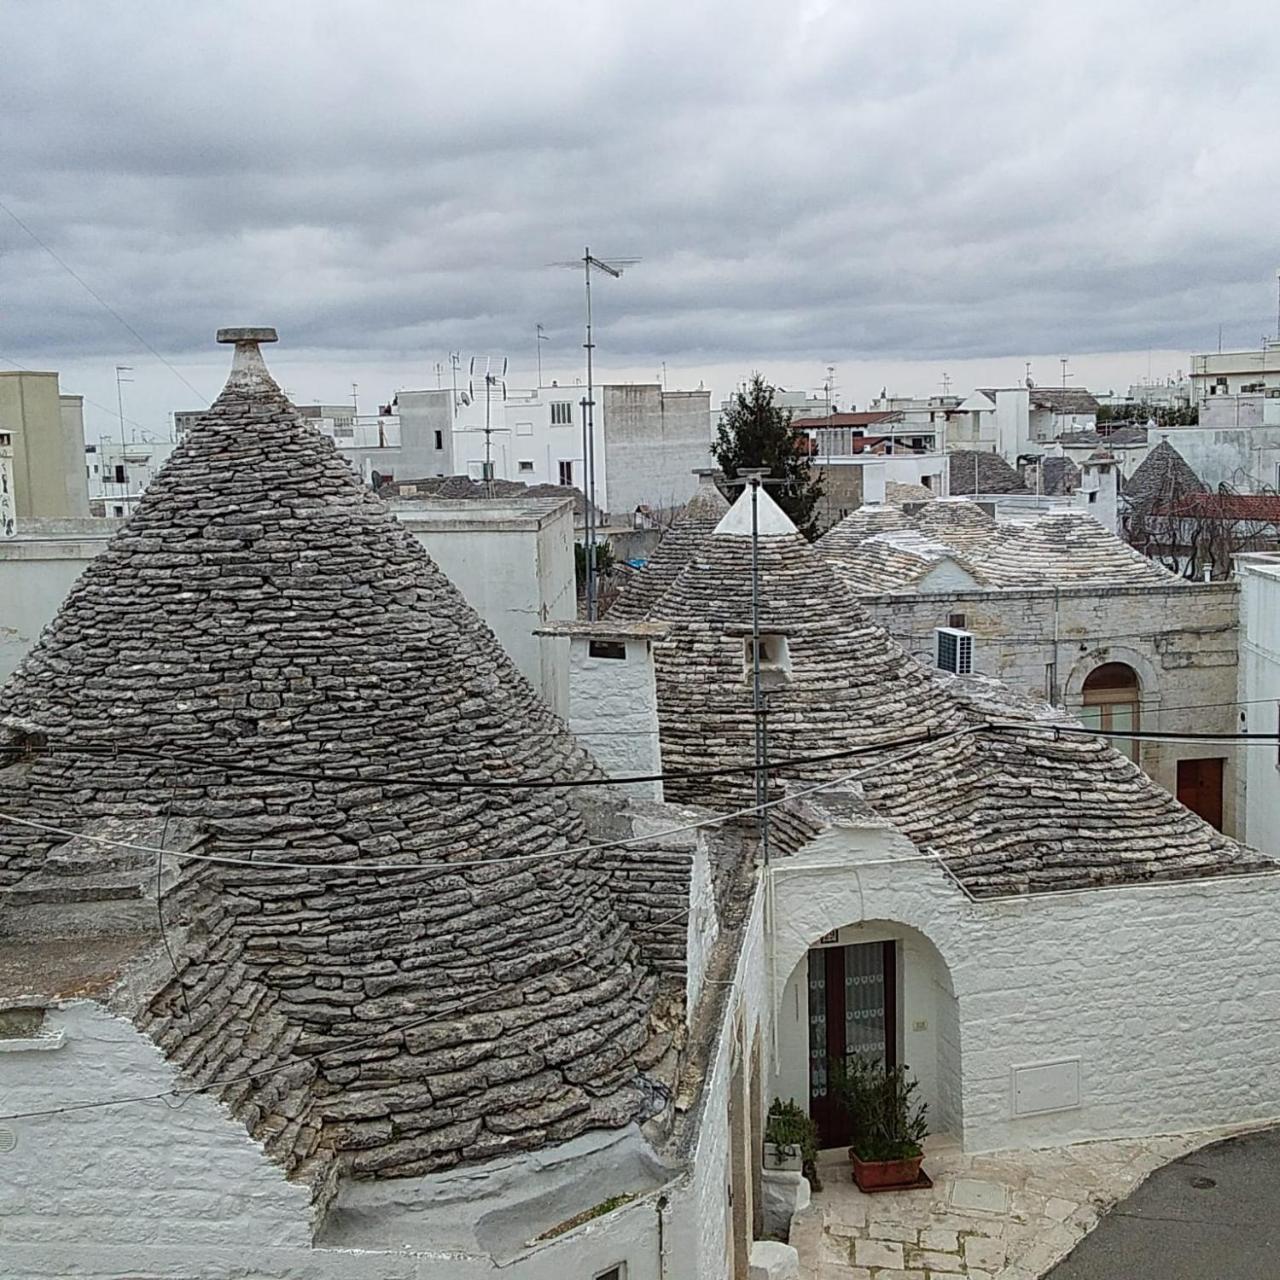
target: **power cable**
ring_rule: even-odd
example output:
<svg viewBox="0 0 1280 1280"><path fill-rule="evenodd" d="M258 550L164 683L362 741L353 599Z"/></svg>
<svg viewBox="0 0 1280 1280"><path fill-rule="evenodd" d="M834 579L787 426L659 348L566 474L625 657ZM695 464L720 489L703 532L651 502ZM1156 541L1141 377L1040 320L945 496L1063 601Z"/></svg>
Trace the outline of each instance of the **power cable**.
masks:
<svg viewBox="0 0 1280 1280"><path fill-rule="evenodd" d="M23 231L78 283L144 347L163 364L199 399L203 401L204 397L188 379L95 290L29 226L0 199L0 209L10 217Z"/></svg>
<svg viewBox="0 0 1280 1280"><path fill-rule="evenodd" d="M160 850L170 856L190 861L256 868L365 872L408 872L424 870L458 870L573 857L641 844L650 846L670 836L723 824L736 818L754 816L762 809L770 809L814 793L850 782L890 765L912 758L929 748L982 731L987 725L977 724L931 740L870 767L833 778L799 790L777 799L650 833L563 849L485 859L459 859L451 861L388 863L309 863ZM0 821L67 837L82 839L107 846L154 854L159 846L90 835L0 811Z"/></svg>
<svg viewBox="0 0 1280 1280"><path fill-rule="evenodd" d="M798 768L848 759L900 746L909 746L940 740L940 735L928 733L816 755L772 760L767 766L755 763L697 770L677 770L602 778L504 780L498 779L469 780L441 779L415 774L385 774L375 779L360 773L341 774L291 769L265 765L250 765L162 750L107 744L70 742L33 749L33 754L80 753L115 757L123 756L266 777L295 779L308 782L410 784L443 791L574 789L734 776L790 768Z"/></svg>

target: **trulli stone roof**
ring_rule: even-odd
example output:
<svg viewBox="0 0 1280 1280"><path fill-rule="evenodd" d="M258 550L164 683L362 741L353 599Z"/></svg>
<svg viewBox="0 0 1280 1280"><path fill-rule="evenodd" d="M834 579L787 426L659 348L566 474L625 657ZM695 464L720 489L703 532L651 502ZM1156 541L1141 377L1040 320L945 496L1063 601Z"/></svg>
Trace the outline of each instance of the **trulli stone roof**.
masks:
<svg viewBox="0 0 1280 1280"><path fill-rule="evenodd" d="M1165 507L1190 494L1208 492L1207 486L1168 440L1163 438L1152 449L1124 484L1123 492L1130 509L1145 515L1158 507Z"/></svg>
<svg viewBox="0 0 1280 1280"><path fill-rule="evenodd" d="M406 1176L558 1142L589 1128L618 1126L653 1112L656 1089L640 1072L654 982L614 909L610 886L579 854L530 862L493 861L581 845L583 816L562 790L456 791L423 782L597 775L595 767L516 670L485 626L383 503L363 488L329 440L300 418L266 370L255 342L242 336L226 388L174 452L128 522L78 580L42 638L0 693L10 745L47 738L51 751L0 751L0 809L33 820L135 842L243 859L247 865L186 862L165 903L181 974L146 990L135 1016L169 1056L201 1082L272 1068L272 1073L220 1089L219 1095L290 1172L319 1186L335 1163L358 1176ZM156 878L152 856L0 822L0 936L38 938L52 930L51 913L74 911L83 943L140 928L122 903ZM323 870L326 863L421 864L419 871ZM230 764L301 772L304 778L235 771ZM114 744L152 750L151 758L100 753ZM304 865L308 871L253 864L263 859Z"/></svg>
<svg viewBox="0 0 1280 1280"><path fill-rule="evenodd" d="M981 506L964 497L952 497L925 504L911 511L910 518L913 525L922 532L958 550L966 550L986 545L998 535L998 526L993 516Z"/></svg>
<svg viewBox="0 0 1280 1280"><path fill-rule="evenodd" d="M622 593L607 611L610 621L641 620L679 574L700 543L709 536L729 509L729 505L709 473L700 474L700 482L692 496L663 535L647 564L629 580Z"/></svg>
<svg viewBox="0 0 1280 1280"><path fill-rule="evenodd" d="M954 495L983 494L1023 494L1029 491L1015 470L999 454L973 450L955 450L949 454L949 492Z"/></svg>
<svg viewBox="0 0 1280 1280"><path fill-rule="evenodd" d="M936 853L969 893L984 896L1267 869L1274 864L1216 832L1099 738L1059 739L1032 726L946 737L988 721L992 710L949 679L914 662L875 624L818 555L793 529L759 539L760 631L785 638L789 676L768 682L770 756L775 760L855 748L869 751L853 759L785 768L780 776L819 781L859 771L866 803L924 850ZM672 770L753 760L754 722L746 646L751 630L752 543L726 521L699 549L650 614L673 625L669 638L655 646L663 767ZM668 780L666 792L728 807L750 802L750 778ZM908 760L895 740L920 735L941 739ZM1008 718L1029 720L1014 707Z"/></svg>
<svg viewBox="0 0 1280 1280"><path fill-rule="evenodd" d="M1181 585L1183 580L1125 543L1081 510L1046 514L1023 524L1003 526L1001 536L971 554L974 566L996 585L1006 587L1069 585L1127 586L1132 585Z"/></svg>
<svg viewBox="0 0 1280 1280"><path fill-rule="evenodd" d="M854 510L831 527L814 545L822 555L830 555L857 547L868 538L878 534L912 527L913 522L899 505L868 503Z"/></svg>
<svg viewBox="0 0 1280 1280"><path fill-rule="evenodd" d="M924 502L935 499L936 495L927 487L921 484L885 481L885 503L900 505L906 503Z"/></svg>
<svg viewBox="0 0 1280 1280"><path fill-rule="evenodd" d="M973 579L976 590L988 585L988 581L968 557L956 548L915 529L902 529L872 536L857 546L826 556L840 578L855 594L862 595L909 589L921 580L929 570L944 560L951 560Z"/></svg>

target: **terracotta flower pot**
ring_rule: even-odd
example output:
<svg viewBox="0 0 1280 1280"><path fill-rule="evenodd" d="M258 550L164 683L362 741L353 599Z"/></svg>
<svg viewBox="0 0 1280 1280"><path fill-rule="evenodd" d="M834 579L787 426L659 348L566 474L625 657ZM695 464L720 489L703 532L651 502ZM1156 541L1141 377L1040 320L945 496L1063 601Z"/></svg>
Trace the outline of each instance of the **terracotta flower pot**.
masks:
<svg viewBox="0 0 1280 1280"><path fill-rule="evenodd" d="M923 1154L909 1158L890 1161L861 1161L850 1148L850 1155L854 1179L859 1188L864 1191L882 1190L893 1187L907 1187L915 1185L919 1180Z"/></svg>

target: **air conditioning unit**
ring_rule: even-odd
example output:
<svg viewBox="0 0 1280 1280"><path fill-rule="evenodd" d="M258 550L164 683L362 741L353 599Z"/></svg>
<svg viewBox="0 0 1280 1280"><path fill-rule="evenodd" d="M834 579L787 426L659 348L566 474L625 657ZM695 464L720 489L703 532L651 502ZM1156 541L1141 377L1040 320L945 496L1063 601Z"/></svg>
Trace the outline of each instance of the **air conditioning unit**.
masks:
<svg viewBox="0 0 1280 1280"><path fill-rule="evenodd" d="M935 643L936 665L939 669L958 675L967 675L973 671L973 653L974 637L972 633L958 628L935 628Z"/></svg>

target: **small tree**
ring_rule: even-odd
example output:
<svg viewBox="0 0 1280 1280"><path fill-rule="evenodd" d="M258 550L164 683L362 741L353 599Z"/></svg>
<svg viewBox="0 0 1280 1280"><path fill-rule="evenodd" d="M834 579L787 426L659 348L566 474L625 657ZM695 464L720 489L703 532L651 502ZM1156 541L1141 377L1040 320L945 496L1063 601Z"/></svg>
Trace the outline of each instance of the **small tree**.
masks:
<svg viewBox="0 0 1280 1280"><path fill-rule="evenodd" d="M791 412L774 405L774 390L758 372L753 374L747 387L739 390L723 415L711 452L728 480L734 480L742 468L768 467L770 480L782 482L770 486L769 491L803 536L812 541L818 532L814 511L823 491L820 478L812 473L808 438L791 430Z"/></svg>

